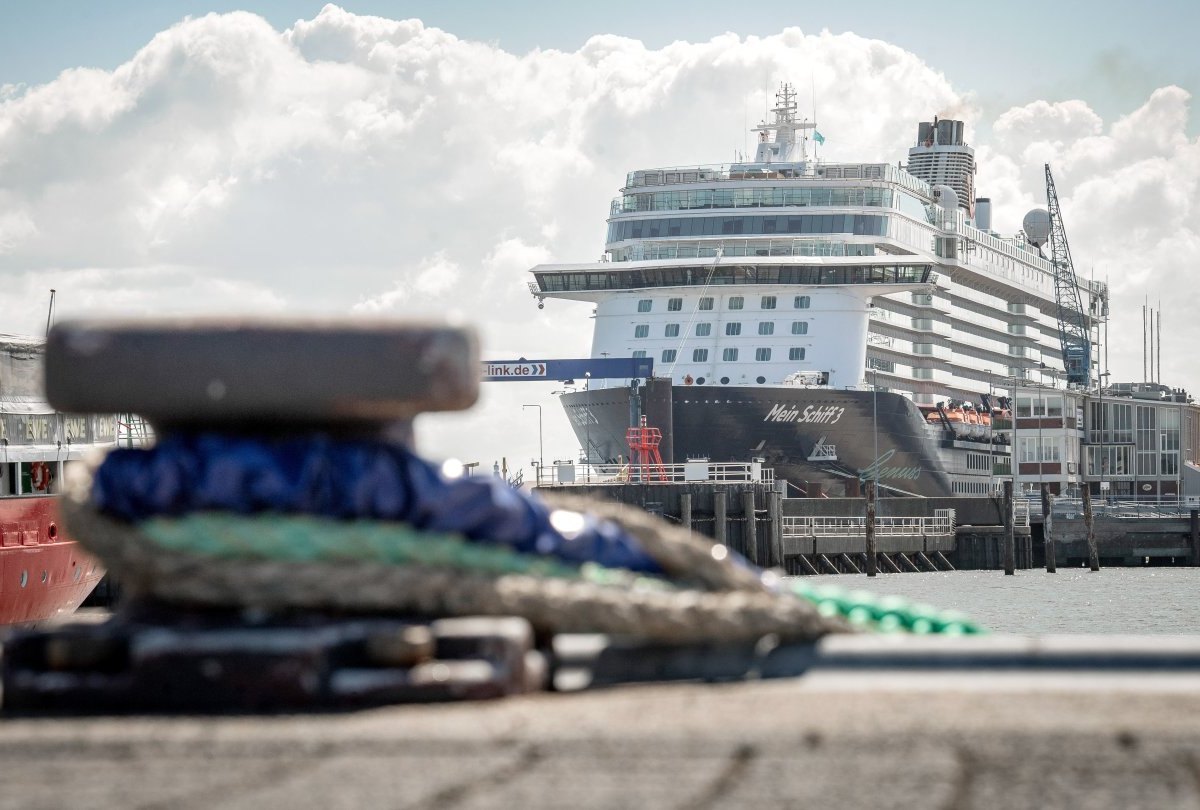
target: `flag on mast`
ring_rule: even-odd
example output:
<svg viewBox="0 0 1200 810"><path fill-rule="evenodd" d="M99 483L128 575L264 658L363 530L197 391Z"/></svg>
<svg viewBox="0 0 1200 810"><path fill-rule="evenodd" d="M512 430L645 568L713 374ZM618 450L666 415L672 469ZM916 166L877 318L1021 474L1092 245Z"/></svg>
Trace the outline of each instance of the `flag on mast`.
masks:
<svg viewBox="0 0 1200 810"><path fill-rule="evenodd" d="M814 140L819 144L823 145L825 142L825 137L818 131L814 129Z"/></svg>

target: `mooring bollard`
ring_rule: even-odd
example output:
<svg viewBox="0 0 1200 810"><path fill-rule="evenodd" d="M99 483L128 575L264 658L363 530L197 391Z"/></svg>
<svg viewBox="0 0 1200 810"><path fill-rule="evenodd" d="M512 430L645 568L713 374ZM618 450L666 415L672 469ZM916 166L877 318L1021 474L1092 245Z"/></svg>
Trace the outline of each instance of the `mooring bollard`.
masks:
<svg viewBox="0 0 1200 810"><path fill-rule="evenodd" d="M1093 514L1090 488L1085 484L1082 491L1084 516L1090 571L1095 572L1100 570L1097 547L1094 530Z"/></svg>
<svg viewBox="0 0 1200 810"><path fill-rule="evenodd" d="M866 572L868 577L873 577L877 575L877 546L875 534L876 514L876 489L874 480L867 480L866 485L866 508L865 531L866 553Z"/></svg>
<svg viewBox="0 0 1200 810"><path fill-rule="evenodd" d="M1015 575L1015 527L1014 504L1014 489L1012 480L1003 482L1004 490L1004 510L1005 532L1003 544L1003 563L1005 575Z"/></svg>

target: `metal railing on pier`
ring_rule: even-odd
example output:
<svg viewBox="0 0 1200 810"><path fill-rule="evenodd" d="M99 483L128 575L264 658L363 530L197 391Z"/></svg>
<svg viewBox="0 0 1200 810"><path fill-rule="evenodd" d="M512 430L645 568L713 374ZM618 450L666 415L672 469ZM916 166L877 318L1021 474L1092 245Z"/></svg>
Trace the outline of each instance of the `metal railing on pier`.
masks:
<svg viewBox="0 0 1200 810"><path fill-rule="evenodd" d="M860 537L866 534L866 516L806 516L802 517L783 517L783 537ZM875 536L912 537L953 534L955 530L955 509L938 509L932 517L919 517L879 516L875 519Z"/></svg>
<svg viewBox="0 0 1200 810"><path fill-rule="evenodd" d="M1192 510L1199 507L1176 501L1163 503L1143 501L1092 498L1092 515L1121 519L1188 519ZM1084 511L1082 498L1055 498L1053 505L1053 515L1055 519L1083 519Z"/></svg>
<svg viewBox="0 0 1200 810"><path fill-rule="evenodd" d="M557 464L540 468L537 474L537 486L557 486L643 483L650 484L691 483L774 483L774 469L762 467L758 462L738 463L689 462L682 464L609 464L603 465Z"/></svg>

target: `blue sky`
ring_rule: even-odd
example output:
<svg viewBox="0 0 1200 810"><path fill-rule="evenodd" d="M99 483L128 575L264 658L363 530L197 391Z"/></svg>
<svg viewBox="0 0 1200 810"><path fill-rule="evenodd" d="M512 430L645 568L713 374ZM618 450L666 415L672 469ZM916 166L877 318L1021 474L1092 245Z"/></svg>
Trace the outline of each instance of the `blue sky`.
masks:
<svg viewBox="0 0 1200 810"><path fill-rule="evenodd" d="M677 40L702 41L730 30L743 36L772 34L787 26L798 26L807 33L849 31L904 47L941 72L961 92L976 92L984 131L993 117L1011 106L1035 99L1058 101L1082 97L1107 121L1137 105L1154 89L1173 83L1194 93L1200 86L1200 51L1195 41L1200 20L1200 3L1190 0L1163 0L1133 4L1125 2L889 2L882 0L793 4L793 13L773 13L770 6L701 0L682 2L630 2L626 0L586 3L534 0L524 2L347 0L339 5L351 12L401 19L414 17L461 37L491 43L516 54L541 49L575 50L594 34L611 33L638 39L653 49ZM128 0L119 3L39 0L5 5L0 17L0 83L43 84L65 68L83 65L110 69L123 62L157 32L186 17L242 9L258 13L282 31L299 19L312 19L324 4L318 0L277 0L262 2ZM1188 132L1197 133L1197 116L1192 113Z"/></svg>

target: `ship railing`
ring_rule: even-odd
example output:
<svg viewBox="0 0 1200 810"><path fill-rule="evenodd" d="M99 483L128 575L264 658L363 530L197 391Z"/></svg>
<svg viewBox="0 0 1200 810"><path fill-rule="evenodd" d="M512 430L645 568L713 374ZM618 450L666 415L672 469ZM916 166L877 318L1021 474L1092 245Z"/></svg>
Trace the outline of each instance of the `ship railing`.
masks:
<svg viewBox="0 0 1200 810"><path fill-rule="evenodd" d="M611 464L556 464L552 467L543 467L538 471L537 486L617 485L631 483L663 484L701 482L774 484L774 469L764 467L758 462L728 462L724 463L702 462L692 462L684 464L643 464L633 463Z"/></svg>
<svg viewBox="0 0 1200 810"><path fill-rule="evenodd" d="M808 537L861 537L866 535L866 516L805 516L805 517L783 517L783 536L799 538ZM955 529L954 510L936 510L933 517L876 516L875 521L875 536L894 537L946 536L953 534Z"/></svg>
<svg viewBox="0 0 1200 810"><path fill-rule="evenodd" d="M638 170L628 173L625 186L622 190L646 187L733 181L752 181L790 179L842 182L848 180L870 180L896 183L927 198L931 195L930 184L888 163L807 163L802 166L798 163L772 164L761 169L749 164L730 165L720 164Z"/></svg>

